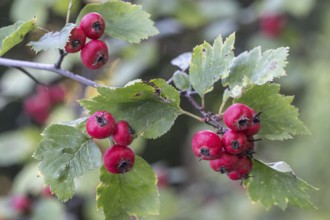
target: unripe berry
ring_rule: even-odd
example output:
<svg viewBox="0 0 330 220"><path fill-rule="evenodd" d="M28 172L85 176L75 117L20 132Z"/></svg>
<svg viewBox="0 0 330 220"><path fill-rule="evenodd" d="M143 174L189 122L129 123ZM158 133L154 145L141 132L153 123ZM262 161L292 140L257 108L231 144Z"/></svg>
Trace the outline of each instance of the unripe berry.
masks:
<svg viewBox="0 0 330 220"><path fill-rule="evenodd" d="M208 130L203 130L198 132L193 136L192 143L192 149L195 155L199 158L205 160L210 160L218 158L221 155L222 151L222 144L219 135L212 131Z"/></svg>
<svg viewBox="0 0 330 220"><path fill-rule="evenodd" d="M135 132L134 131L129 125L127 121L121 120L123 121L120 121L115 124L115 128L113 133L112 135L112 139L118 144L123 146L127 146L133 141Z"/></svg>
<svg viewBox="0 0 330 220"><path fill-rule="evenodd" d="M225 132L222 137L222 143L224 148L227 153L234 154L238 154L243 152L247 150L246 147L247 139L246 135L242 132L235 131L231 130L229 130Z"/></svg>
<svg viewBox="0 0 330 220"><path fill-rule="evenodd" d="M233 171L236 167L239 159L237 155L232 155L224 152L219 158L212 160L210 160L210 166L214 171L222 173L227 173Z"/></svg>
<svg viewBox="0 0 330 220"><path fill-rule="evenodd" d="M89 135L94 138L101 139L109 137L113 134L114 129L115 125L115 120L112 115L111 113L101 110L100 110L91 115L88 119L86 123L86 129Z"/></svg>
<svg viewBox="0 0 330 220"><path fill-rule="evenodd" d="M103 41L99 40L90 40L84 47L81 51L81 58L82 62L87 68L92 69L97 69L105 65L108 60L109 56L108 48L106 44Z"/></svg>
<svg viewBox="0 0 330 220"><path fill-rule="evenodd" d="M118 174L124 173L129 171L133 168L135 159L135 155L134 151L130 148L126 146L116 145L114 145L108 149L107 150L104 155L103 158L104 165L107 170L111 173Z"/></svg>
<svg viewBox="0 0 330 220"><path fill-rule="evenodd" d="M64 48L67 53L75 53L79 51L84 47L86 40L86 35L82 28L78 26L72 29L70 34L69 41L66 43L65 48Z"/></svg>
<svg viewBox="0 0 330 220"><path fill-rule="evenodd" d="M80 25L81 27L84 31L87 37L91 39L96 39L100 38L103 34L105 29L105 22L103 17L101 14L94 12L86 14L82 19L81 18Z"/></svg>
<svg viewBox="0 0 330 220"><path fill-rule="evenodd" d="M223 115L223 118L224 122L228 127L229 128L234 131L243 131L248 129L253 119L253 116L254 110L243 104L239 103L235 103L227 108Z"/></svg>

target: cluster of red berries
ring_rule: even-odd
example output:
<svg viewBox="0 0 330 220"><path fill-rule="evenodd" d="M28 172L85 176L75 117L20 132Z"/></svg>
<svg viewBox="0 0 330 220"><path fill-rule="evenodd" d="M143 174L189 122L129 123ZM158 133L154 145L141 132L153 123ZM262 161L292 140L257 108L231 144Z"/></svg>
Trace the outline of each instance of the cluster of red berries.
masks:
<svg viewBox="0 0 330 220"><path fill-rule="evenodd" d="M251 171L253 166L252 159L252 153L254 153L254 140L253 136L259 132L260 128L260 113L258 113L246 105L240 103L236 103L227 108L223 115L223 122L227 125L228 129L223 133L221 138L216 132L208 130L203 130L198 132L193 136L192 143L192 150L197 157L203 160L209 160L210 166L214 171L227 174L228 177L232 180L238 180L246 178Z"/></svg>
<svg viewBox="0 0 330 220"><path fill-rule="evenodd" d="M25 99L23 104L24 112L36 122L39 124L44 124L47 119L48 118L53 107L58 104L64 101L65 95L65 91L64 87L59 84L54 84L56 85L46 86L37 86L36 91L33 95L30 96Z"/></svg>
<svg viewBox="0 0 330 220"><path fill-rule="evenodd" d="M96 12L92 12L85 15L81 20L79 26L72 28L69 39L65 46L65 51L68 53L75 53L81 50L81 59L83 64L88 68L93 69L97 69L103 66L108 61L109 55L108 48L105 42L98 39L103 35L105 28L105 21L102 15ZM87 38L92 39L86 43Z"/></svg>
<svg viewBox="0 0 330 220"><path fill-rule="evenodd" d="M123 120L116 122L112 114L104 110L100 110L91 115L88 119L86 123L86 129L88 134L93 138L102 139L111 137L115 144L106 150L103 157L104 166L110 173L121 174L129 171L133 168L135 159L135 153L128 145L133 141L135 133L133 129L129 125L127 121Z"/></svg>

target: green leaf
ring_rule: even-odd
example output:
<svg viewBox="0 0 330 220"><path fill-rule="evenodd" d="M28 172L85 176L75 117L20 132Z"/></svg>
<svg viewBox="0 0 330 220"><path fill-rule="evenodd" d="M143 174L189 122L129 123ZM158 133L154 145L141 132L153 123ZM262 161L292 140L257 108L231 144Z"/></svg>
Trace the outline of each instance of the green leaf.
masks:
<svg viewBox="0 0 330 220"><path fill-rule="evenodd" d="M37 53L41 51L41 50L60 49L64 49L65 46L69 39L71 30L76 26L76 25L72 23L68 23L58 32L50 32L41 37L38 41L31 41L28 45L28 46L32 46L32 49Z"/></svg>
<svg viewBox="0 0 330 220"><path fill-rule="evenodd" d="M136 82L132 85L127 86L122 88L112 89L104 87L98 87L99 96L89 99L82 100L80 103L92 113L99 110L105 110L111 112L117 120L126 120L131 126L137 134L141 134L144 138L156 138L162 135L168 131L174 123L177 116L181 114L181 110L179 106L180 99L179 92L173 87L167 84L166 80L157 79L146 82Z"/></svg>
<svg viewBox="0 0 330 220"><path fill-rule="evenodd" d="M259 86L257 85L251 86L244 92L241 98L234 99L234 102L244 103L252 108L258 112L262 112L260 116L261 118L261 131L257 134L262 136L271 140L281 140L288 139L292 138L292 135L303 134L310 134L308 129L298 117L299 113L298 109L291 104L293 100L293 96L286 96L279 94L280 86L277 84L268 84L270 83Z"/></svg>
<svg viewBox="0 0 330 220"><path fill-rule="evenodd" d="M190 75L190 80L193 87L198 93L202 97L213 87L214 83L220 79L225 77L229 74L230 66L234 57L233 49L234 47L235 36L236 35L232 34L223 42L221 35L215 39L213 46L206 42L194 48L191 62L189 71Z"/></svg>
<svg viewBox="0 0 330 220"><path fill-rule="evenodd" d="M20 43L29 32L33 30L36 26L35 24L36 22L36 18L34 18L30 20L25 22L21 21L19 21L12 25L0 28L0 56L4 55L4 54L16 45Z"/></svg>
<svg viewBox="0 0 330 220"><path fill-rule="evenodd" d="M106 170L103 166L101 170L101 181L97 189L97 194L98 208L102 208L105 214L106 220L118 219L125 220L125 219L130 220L130 216L140 217L150 215L158 215L160 206L159 195L156 184L157 180L155 173L148 163L138 156L135 159L135 163L132 170L124 174L119 175L117 174L112 174L106 171Z"/></svg>
<svg viewBox="0 0 330 220"><path fill-rule="evenodd" d="M249 195L254 202L259 201L267 210L273 205L277 206L284 210L287 208L288 203L295 206L302 208L315 208L308 195L307 191L313 190L317 190L316 188L310 185L303 180L299 178L292 172L284 170L285 172L274 169L262 162L254 159L253 165L254 165L253 169L251 173L251 177L244 180L244 185L247 187Z"/></svg>
<svg viewBox="0 0 330 220"><path fill-rule="evenodd" d="M34 158L40 161L39 168L40 171L44 177L46 184L49 184L53 192L57 195L59 199L65 201L71 198L74 192L74 178L81 176L87 171L101 166L102 157L97 145L83 133L76 128L70 126L58 124L53 124L46 128L42 134L43 138L34 154Z"/></svg>
<svg viewBox="0 0 330 220"><path fill-rule="evenodd" d="M190 83L188 74L184 72L180 71L176 71L173 75L173 80L174 84L178 89L182 91L186 91L191 89L191 85Z"/></svg>
<svg viewBox="0 0 330 220"><path fill-rule="evenodd" d="M154 23L149 19L150 15L141 9L141 6L136 5L126 2L116 1L113 1L102 4L87 4L81 11L77 19L76 23L78 24L83 16L88 13L93 12L97 12L101 14L105 19L106 25L105 33L109 35L120 39L125 40L131 43L138 43L142 40L154 35L158 34L158 30L154 27Z"/></svg>
<svg viewBox="0 0 330 220"><path fill-rule="evenodd" d="M54 220L65 219L65 208L64 204L52 198L47 198L49 199L39 199L34 205L34 207L32 215L32 219L35 220L46 220L44 219L50 220Z"/></svg>
<svg viewBox="0 0 330 220"><path fill-rule="evenodd" d="M243 80L246 76L253 84L261 85L274 80L274 78L280 77L285 75L285 71L284 68L287 64L286 59L288 55L288 47L283 47L273 50L268 50L261 54L261 47L256 47L251 51L242 53L235 58L231 67L229 76L223 80L223 85L232 88L236 85L241 85L244 83Z"/></svg>

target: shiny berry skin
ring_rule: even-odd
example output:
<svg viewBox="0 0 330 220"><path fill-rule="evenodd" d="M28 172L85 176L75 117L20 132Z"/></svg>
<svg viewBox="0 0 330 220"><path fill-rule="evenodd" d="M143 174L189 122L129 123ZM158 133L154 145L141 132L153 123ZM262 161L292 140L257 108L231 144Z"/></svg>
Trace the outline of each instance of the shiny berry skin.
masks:
<svg viewBox="0 0 330 220"><path fill-rule="evenodd" d="M232 155L224 152L219 158L212 160L210 160L210 166L214 171L222 173L227 173L232 171L236 168L239 158L237 155Z"/></svg>
<svg viewBox="0 0 330 220"><path fill-rule="evenodd" d="M87 68L92 69L97 69L101 67L107 63L109 56L108 48L107 46L103 41L99 40L90 40L84 47L81 51L81 54L80 54L82 62Z"/></svg>
<svg viewBox="0 0 330 220"><path fill-rule="evenodd" d="M240 174L243 177L247 177L248 175L251 171L253 167L252 159L250 157L246 156L242 156L241 158L240 156L236 169Z"/></svg>
<svg viewBox="0 0 330 220"><path fill-rule="evenodd" d="M243 178L240 173L236 170L234 170L228 173L227 172L227 176L229 177L229 179L236 181L237 180L241 180Z"/></svg>
<svg viewBox="0 0 330 220"><path fill-rule="evenodd" d="M227 153L234 154L238 154L243 152L247 150L246 146L247 140L245 133L231 130L229 130L225 132L222 137L222 143L224 148Z"/></svg>
<svg viewBox="0 0 330 220"><path fill-rule="evenodd" d="M107 170L111 173L116 174L121 174L129 171L133 168L135 159L135 154L133 150L130 147L118 145L114 145L108 149L107 150L104 155L103 158L104 165Z"/></svg>
<svg viewBox="0 0 330 220"><path fill-rule="evenodd" d="M260 116L261 112L257 113L254 113L253 116L252 120L250 124L250 125L247 130L244 131L247 136L252 136L256 134L260 131L261 127L260 120Z"/></svg>
<svg viewBox="0 0 330 220"><path fill-rule="evenodd" d="M239 158L236 168L232 171L227 174L228 177L232 180L238 180L242 179L247 178L249 174L252 170L253 166L252 159L246 156L244 156Z"/></svg>
<svg viewBox="0 0 330 220"><path fill-rule="evenodd" d="M134 131L129 125L127 121L121 120L123 121L120 121L115 124L115 128L113 133L112 136L113 141L118 144L123 146L127 146L133 141L135 132Z"/></svg>
<svg viewBox="0 0 330 220"><path fill-rule="evenodd" d="M64 48L67 53L75 53L81 50L84 46L86 42L86 35L82 28L78 26L72 29L70 34L69 41L66 43L65 48Z"/></svg>
<svg viewBox="0 0 330 220"><path fill-rule="evenodd" d="M239 103L235 103L227 108L223 115L223 118L224 122L228 127L229 128L234 131L243 131L248 129L253 119L253 116L254 110L249 107L246 105Z"/></svg>
<svg viewBox="0 0 330 220"><path fill-rule="evenodd" d="M109 137L113 134L115 126L115 120L111 113L101 110L100 110L91 115L88 119L86 123L86 128L87 132L90 136L94 138L101 139Z"/></svg>
<svg viewBox="0 0 330 220"><path fill-rule="evenodd" d="M210 160L218 158L221 155L222 151L222 144L219 135L212 131L208 130L203 130L198 132L193 136L192 141L192 149L195 155L199 158L203 160Z"/></svg>
<svg viewBox="0 0 330 220"><path fill-rule="evenodd" d="M82 29L83 29L87 37L91 39L96 39L100 38L103 34L106 26L105 27L105 22L103 17L101 14L94 12L84 15L80 22L80 25Z"/></svg>

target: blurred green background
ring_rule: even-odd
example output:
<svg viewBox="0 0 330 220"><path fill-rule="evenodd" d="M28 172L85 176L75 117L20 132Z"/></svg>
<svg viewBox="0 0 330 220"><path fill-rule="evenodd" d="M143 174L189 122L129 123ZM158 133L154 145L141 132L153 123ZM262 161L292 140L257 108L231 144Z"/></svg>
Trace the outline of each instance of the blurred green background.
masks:
<svg viewBox="0 0 330 220"><path fill-rule="evenodd" d="M307 220L314 219L330 219L330 187L329 156L330 138L328 134L330 130L330 2L321 0L138 0L129 2L141 4L155 22L161 34L144 41L139 45L131 45L113 38L106 39L111 51L110 64L101 71L90 72L81 65L78 54L66 57L63 67L92 79L98 80L114 86L121 86L131 80L138 78L149 79L161 77L168 80L176 69L171 63L172 59L185 52L191 51L196 45L206 41L212 42L214 38L220 34L224 37L236 31L235 54L260 46L263 50L286 46L290 47L289 63L287 67L287 76L276 81L282 85L281 90L283 94L295 96L294 105L300 108L300 116L313 134L306 136L297 136L293 140L272 142L264 140L258 143L256 157L268 162L285 161L290 164L297 175L319 189L310 194L318 210L304 210L289 206L287 210L283 211L276 207L266 210L259 204L251 202L246 192L238 182L232 182L208 168L208 164L196 160L191 152L190 141L195 131L208 127L181 115L170 131L159 139L147 141L138 139L132 145L146 160L152 164L160 177L161 215L145 219L181 220L218 219L292 219ZM17 70L0 67L0 219L103 219L95 207L95 187L97 183L97 171L89 173L78 181L77 195L65 205L52 198L42 196L43 182L37 175L36 162L30 157L38 143L42 129L50 123L75 119L84 114L75 100L95 94L93 90L51 73L40 71L30 71L42 83L61 84L66 90L64 103L55 105L45 123L37 123L24 112L24 101L36 92L36 83ZM20 20L28 20L37 15L39 26L52 31L59 31L64 23L69 0L1 0L0 5L0 28ZM40 29L29 34L23 42L7 53L5 57L23 60L32 60L40 62L54 63L58 55L57 50L36 55L26 45L29 41L38 39L45 32ZM34 200L34 208L30 213L18 214L7 205L14 194L26 194ZM74 22L79 11L88 1L74 0L70 22ZM210 109L218 107L222 96L212 92L206 99ZM182 108L193 111L189 104L183 99ZM48 217L41 216L47 209Z"/></svg>

